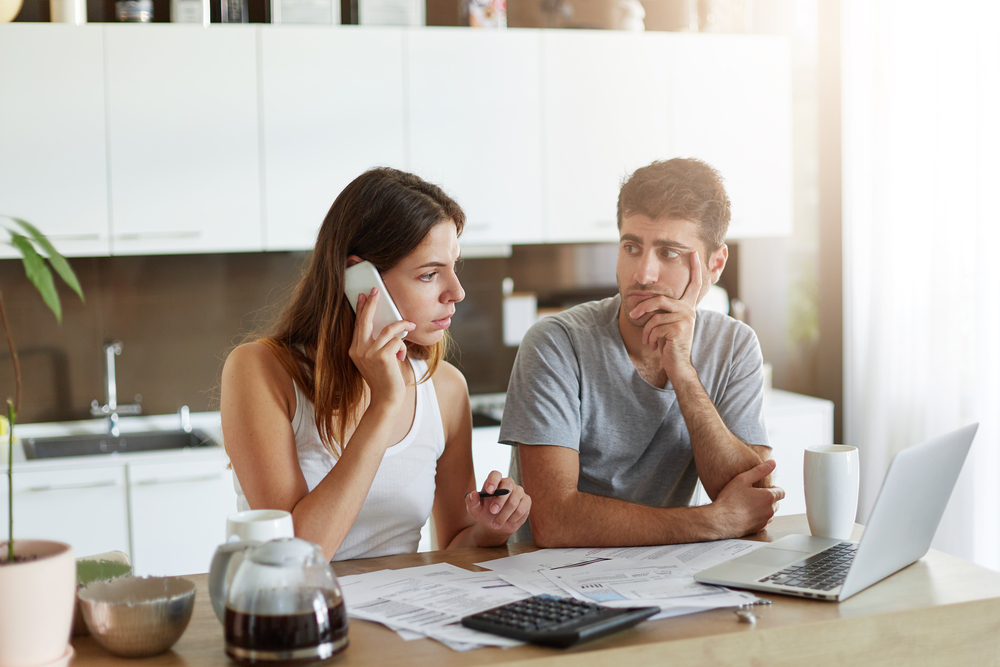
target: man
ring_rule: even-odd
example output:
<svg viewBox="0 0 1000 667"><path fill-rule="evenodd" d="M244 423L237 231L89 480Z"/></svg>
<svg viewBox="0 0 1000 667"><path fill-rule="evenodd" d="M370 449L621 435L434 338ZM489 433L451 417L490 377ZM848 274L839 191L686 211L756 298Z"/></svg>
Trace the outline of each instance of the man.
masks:
<svg viewBox="0 0 1000 667"><path fill-rule="evenodd" d="M737 537L761 531L769 522L784 491L771 486L768 477L774 467L762 418L763 388L762 352L752 329L722 314L695 309L712 284L719 280L729 255L724 241L730 218L730 205L718 172L700 160L674 159L638 169L621 188L618 205L619 248L617 264L618 296L586 303L539 321L522 340L509 385L499 441L513 445L512 475L534 500L529 531L518 533L518 539L533 539L538 546L613 546L678 543ZM699 477L712 504L688 508Z"/></svg>

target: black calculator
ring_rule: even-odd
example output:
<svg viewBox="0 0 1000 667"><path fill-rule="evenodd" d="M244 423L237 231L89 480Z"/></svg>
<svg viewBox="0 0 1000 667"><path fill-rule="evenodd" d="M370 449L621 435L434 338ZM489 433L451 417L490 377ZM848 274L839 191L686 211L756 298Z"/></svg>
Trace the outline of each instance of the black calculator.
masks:
<svg viewBox="0 0 1000 667"><path fill-rule="evenodd" d="M567 647L579 642L598 638L635 625L660 611L660 607L610 608L570 598L563 598L547 595L539 595L464 617L461 622L465 627L531 643L559 647Z"/></svg>

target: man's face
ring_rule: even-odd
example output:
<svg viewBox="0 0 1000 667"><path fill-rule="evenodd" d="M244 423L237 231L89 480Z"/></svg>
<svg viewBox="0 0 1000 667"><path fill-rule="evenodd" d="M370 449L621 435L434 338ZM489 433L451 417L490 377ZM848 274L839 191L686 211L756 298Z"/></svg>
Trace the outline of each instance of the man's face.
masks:
<svg viewBox="0 0 1000 667"><path fill-rule="evenodd" d="M691 254L697 251L702 275L702 287L698 296L698 303L704 297L710 286L717 281L723 270L729 252L725 244L709 252L698 234L698 223L690 220L665 218L654 220L642 214L631 214L623 217L620 233L620 240L616 276L625 315L631 325L642 327L653 314L646 313L637 320L628 317L628 313L641 301L660 295L679 300L685 293L691 278Z"/></svg>

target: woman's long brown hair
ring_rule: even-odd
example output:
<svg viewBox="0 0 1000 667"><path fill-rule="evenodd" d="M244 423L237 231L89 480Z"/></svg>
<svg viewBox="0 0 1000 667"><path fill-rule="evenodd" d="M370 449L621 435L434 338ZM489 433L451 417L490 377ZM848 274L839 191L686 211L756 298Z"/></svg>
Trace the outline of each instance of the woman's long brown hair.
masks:
<svg viewBox="0 0 1000 667"><path fill-rule="evenodd" d="M381 273L389 270L420 245L427 233L438 224L452 220L461 235L466 217L460 206L439 188L410 173L388 168L377 168L366 172L350 183L335 200L321 227L309 267L295 290L291 301L280 316L268 336L257 341L268 346L314 407L317 428L323 444L336 456L341 454L347 431L361 418L367 385L349 355L356 318L344 291L347 256L354 255L371 262ZM419 382L425 381L433 374L446 352L448 336L429 347L406 342L407 354L427 361L429 370Z"/></svg>

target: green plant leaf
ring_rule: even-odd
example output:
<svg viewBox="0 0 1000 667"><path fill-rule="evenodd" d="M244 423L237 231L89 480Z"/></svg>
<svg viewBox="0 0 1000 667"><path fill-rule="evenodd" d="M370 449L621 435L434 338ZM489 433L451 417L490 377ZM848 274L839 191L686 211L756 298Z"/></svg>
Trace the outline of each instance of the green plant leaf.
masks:
<svg viewBox="0 0 1000 667"><path fill-rule="evenodd" d="M11 233L12 244L19 249L23 256L23 261L27 276L38 290L47 306L52 310L57 320L61 325L61 306L52 274L41 255L35 249L31 242L25 237L19 234Z"/></svg>
<svg viewBox="0 0 1000 667"><path fill-rule="evenodd" d="M23 219L10 218L28 232L32 239L44 249L51 265L68 286L80 297L81 301L85 301L81 286L75 274L65 259L55 248L46 236L40 232L37 228Z"/></svg>
<svg viewBox="0 0 1000 667"><path fill-rule="evenodd" d="M127 575L131 573L132 569L130 564L106 560L89 560L81 559L76 561L77 571L77 585L87 585L94 582L109 580L113 578Z"/></svg>

